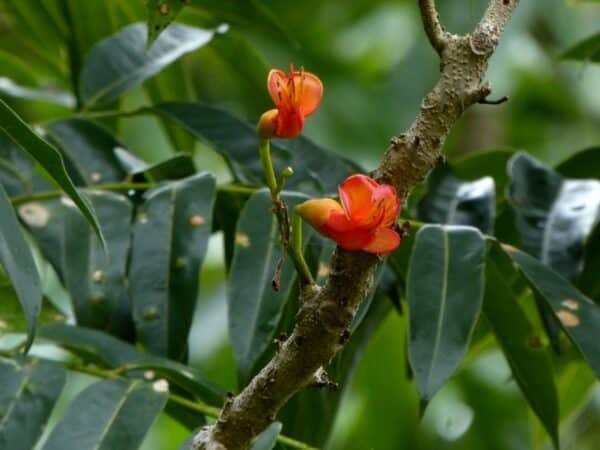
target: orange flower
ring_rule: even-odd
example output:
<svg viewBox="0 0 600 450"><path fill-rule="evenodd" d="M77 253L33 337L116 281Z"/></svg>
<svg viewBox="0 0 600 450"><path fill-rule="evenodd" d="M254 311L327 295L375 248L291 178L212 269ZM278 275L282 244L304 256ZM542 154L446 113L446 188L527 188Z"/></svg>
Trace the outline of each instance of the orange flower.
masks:
<svg viewBox="0 0 600 450"><path fill-rule="evenodd" d="M276 108L268 111L262 115L258 125L258 133L263 138L277 137L282 138L295 138L301 134L304 124L304 119L316 111L321 101L323 93L323 84L317 76L302 69L297 71L292 66L289 73L274 69L269 72L267 83L267 88Z"/></svg>
<svg viewBox="0 0 600 450"><path fill-rule="evenodd" d="M312 226L322 234L336 241L339 246L347 250L354 251L360 250L376 254L386 254L396 249L400 243L400 235L392 228L400 211L400 203L395 189L389 185L378 184L374 179L364 175L352 175L339 186L339 193L341 204L334 200L328 198L308 200L296 207L296 212Z"/></svg>

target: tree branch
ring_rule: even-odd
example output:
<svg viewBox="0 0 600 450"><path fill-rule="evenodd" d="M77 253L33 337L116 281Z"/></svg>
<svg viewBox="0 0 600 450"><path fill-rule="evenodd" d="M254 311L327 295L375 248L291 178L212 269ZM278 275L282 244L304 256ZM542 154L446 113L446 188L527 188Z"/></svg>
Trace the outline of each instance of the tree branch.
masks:
<svg viewBox="0 0 600 450"><path fill-rule="evenodd" d="M448 34L444 29L440 22L439 15L435 6L435 0L419 0L419 6L423 23L423 27L432 46L440 55L445 48L448 38Z"/></svg>
<svg viewBox="0 0 600 450"><path fill-rule="evenodd" d="M204 429L196 436L193 448L197 450L246 450L253 438L274 420L277 413L292 395L312 382L315 374L321 367L326 367L350 337L350 324L359 305L373 287L373 275L382 258L361 252L348 252L338 248L332 257L330 276L323 287L305 286L301 293L301 306L293 332L273 358L238 396L227 402L215 424ZM401 198L405 201L413 187L424 179L440 158L442 146L450 129L468 107L487 97L491 89L490 84L483 81L490 56L519 0L492 0L483 18L472 33L460 36L444 33L439 24L433 2L422 0L420 4L426 30L434 47L439 48L440 36L444 36L444 51L440 52L441 64L441 76L435 87L424 99L417 117L407 131L392 139L381 164L372 174L377 181L395 186Z"/></svg>

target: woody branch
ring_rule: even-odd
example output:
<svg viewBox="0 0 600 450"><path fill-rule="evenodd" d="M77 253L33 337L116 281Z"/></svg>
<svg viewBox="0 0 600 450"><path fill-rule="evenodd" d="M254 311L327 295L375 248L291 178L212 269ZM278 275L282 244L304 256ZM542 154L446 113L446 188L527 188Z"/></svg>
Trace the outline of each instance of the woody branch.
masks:
<svg viewBox="0 0 600 450"><path fill-rule="evenodd" d="M193 450L244 450L249 448L254 437L271 423L279 410L293 394L313 383L315 375L328 365L350 336L350 324L359 305L373 287L373 275L381 257L361 252L348 252L338 248L332 257L330 275L324 286L308 285L303 287L301 307L292 333L272 359L239 395L227 400L216 423L201 430L195 438ZM424 98L415 120L407 131L392 139L379 166L372 175L379 183L393 184L402 200L406 200L412 188L424 179L442 157L441 150L448 132L468 107L485 99L492 89L484 79L489 60L519 0L491 0L484 16L472 32L464 35L454 35L443 30L433 0L418 0L426 34L440 58L441 73L438 82Z"/></svg>

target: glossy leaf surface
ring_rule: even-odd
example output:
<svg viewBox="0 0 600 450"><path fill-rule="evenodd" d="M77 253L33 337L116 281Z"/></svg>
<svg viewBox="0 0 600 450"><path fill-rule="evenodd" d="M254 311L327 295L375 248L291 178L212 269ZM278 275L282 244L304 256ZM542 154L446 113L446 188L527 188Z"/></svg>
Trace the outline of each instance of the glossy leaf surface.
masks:
<svg viewBox="0 0 600 450"><path fill-rule="evenodd" d="M213 176L203 173L158 187L146 193L144 204L138 209L134 232L129 277L134 319L139 340L154 353L176 359L186 359L188 334L191 324L197 298L200 267L204 259L211 230L212 212L215 195L215 180Z"/></svg>
<svg viewBox="0 0 600 450"><path fill-rule="evenodd" d="M533 289L539 293L554 313L565 332L570 338L586 360L595 371L596 376L600 378L600 342L597 337L600 326L600 308L578 290L566 279L531 256L525 253L512 248L504 248L517 265Z"/></svg>
<svg viewBox="0 0 600 450"><path fill-rule="evenodd" d="M459 366L467 350L472 333L480 313L484 287L484 268L485 242L481 233L475 228L456 226L436 226L428 225L421 228L417 234L410 263L406 293L409 305L409 358L421 397L425 401L429 401L437 391Z"/></svg>
<svg viewBox="0 0 600 450"><path fill-rule="evenodd" d="M79 87L79 93L86 107L107 103L140 84L145 80L157 73L169 64L182 56L207 44L213 37L213 31L176 24L166 29L146 53L147 29L145 24L138 23L126 27L116 34L96 44L89 53L82 70Z"/></svg>
<svg viewBox="0 0 600 450"><path fill-rule="evenodd" d="M473 181L464 181L455 176L450 168L444 167L435 170L429 177L429 188L427 193L417 206L417 217L424 222L431 223L472 226L478 228L481 232L491 234L493 227L495 215L495 197L494 180L490 177L486 177Z"/></svg>
<svg viewBox="0 0 600 450"><path fill-rule="evenodd" d="M497 340L503 351L516 381L532 409L536 414L551 437L554 444L558 449L558 404L556 388L554 382L552 365L547 350L519 304L511 288L504 279L495 262L488 260L486 267L486 286L483 310L488 321L491 325Z"/></svg>
<svg viewBox="0 0 600 450"><path fill-rule="evenodd" d="M0 129L18 146L36 160L52 179L56 182L78 207L82 212L101 240L103 240L101 231L98 223L87 199L80 195L66 171L64 162L59 152L53 147L40 137L11 109L0 98Z"/></svg>
<svg viewBox="0 0 600 450"><path fill-rule="evenodd" d="M66 371L58 364L33 358L19 358L17 359L0 359L0 448L14 450L31 450L43 432L47 422L66 381Z"/></svg>
<svg viewBox="0 0 600 450"><path fill-rule="evenodd" d="M168 396L168 386L158 381L152 384L139 381L128 381L117 379L99 381L82 391L70 405L65 415L53 430L42 450L77 450L86 449L109 450L130 450L139 448L145 435L164 407Z"/></svg>
<svg viewBox="0 0 600 450"><path fill-rule="evenodd" d="M2 185L0 185L0 267L3 267L14 288L27 321L27 333L28 337L26 351L31 345L35 335L37 321L40 313L42 299L41 284L35 263L28 244L25 239L13 207Z"/></svg>
<svg viewBox="0 0 600 450"><path fill-rule="evenodd" d="M132 204L125 196L109 192L91 191L88 195L94 207L97 217L103 228L107 246L106 254L77 209L70 207L65 209L63 263L69 269L64 272L65 285L71 296L77 323L87 327L102 329L124 337L132 334L132 325L129 293L126 281L127 260L130 247L131 224L133 212Z"/></svg>
<svg viewBox="0 0 600 450"><path fill-rule="evenodd" d="M511 160L508 168L511 179L509 199L515 213L516 223L520 233L523 249L570 280L574 280L582 268L583 242L590 232L600 212L600 182L596 180L581 180L563 179L560 175L544 166L538 161L523 153L517 153Z"/></svg>

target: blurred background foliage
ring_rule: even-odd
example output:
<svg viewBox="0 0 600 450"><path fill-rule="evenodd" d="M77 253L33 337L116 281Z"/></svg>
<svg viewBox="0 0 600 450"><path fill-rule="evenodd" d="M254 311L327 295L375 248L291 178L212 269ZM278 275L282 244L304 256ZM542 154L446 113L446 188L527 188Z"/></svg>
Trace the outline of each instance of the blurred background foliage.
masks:
<svg viewBox="0 0 600 450"><path fill-rule="evenodd" d="M215 26L226 21L230 29L208 45L188 55L108 107L125 110L163 100L199 100L223 107L253 121L271 105L264 85L270 67L286 68L292 63L318 74L326 85L322 107L307 124L305 135L371 169L378 163L390 137L408 127L422 98L438 78L438 60L425 38L414 0L322 0L208 1L194 0L201 8L184 8L176 21L197 26ZM391 312L368 346L344 399L328 447L333 450L451 449L515 450L550 447L539 424L527 407L500 352L490 342L474 346L460 372L436 396L419 422L419 402L413 381L407 376L406 317ZM551 166L600 141L600 65L562 61L559 55L577 42L598 32L600 6L595 2L523 0L493 57L488 76L493 85L493 98L508 95L511 101L501 106L479 106L469 109L447 140L444 151L452 159L478 150L503 148L525 150ZM0 0L0 96L31 124L68 116L77 100L70 93L78 81L72 77L94 43L130 23L146 20L147 13L142 0ZM228 390L237 390L236 371L227 334L222 235L213 235L201 276L202 289L190 338L190 363ZM104 120L133 152L150 162L161 161L177 150L193 153L197 167L217 174L220 182L228 181L229 175L222 158L178 129L147 116ZM600 441L600 390L583 362L574 362L556 375L560 396L570 400L563 403L561 432L566 450L596 450ZM437 1L443 22L451 32L466 32L474 26L488 3L484 0ZM165 414L144 441L143 450L175 450L190 432ZM55 415L91 380L87 376L70 374L71 382ZM60 298L58 282L50 275L43 282ZM245 8L259 2L261 14L246 14ZM70 11L66 17L58 11L59 7ZM51 351L38 347L37 352Z"/></svg>

